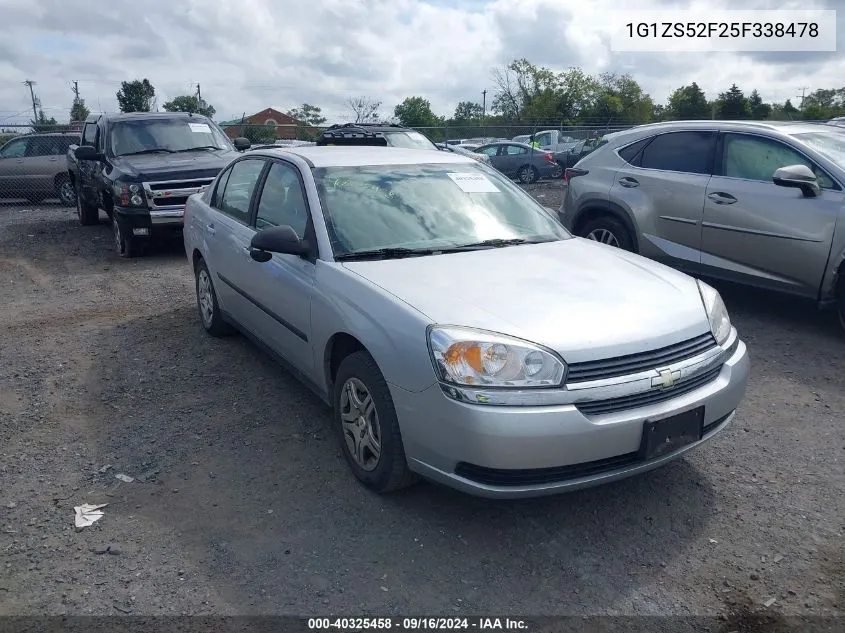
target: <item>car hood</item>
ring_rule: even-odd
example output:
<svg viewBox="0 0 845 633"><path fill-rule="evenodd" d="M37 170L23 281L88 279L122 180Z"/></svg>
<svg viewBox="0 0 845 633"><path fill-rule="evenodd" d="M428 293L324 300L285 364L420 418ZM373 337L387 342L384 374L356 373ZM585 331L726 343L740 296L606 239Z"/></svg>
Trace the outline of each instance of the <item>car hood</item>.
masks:
<svg viewBox="0 0 845 633"><path fill-rule="evenodd" d="M237 151L223 150L217 151L201 150L200 151L171 154L147 154L132 156L116 157L110 161L114 167L131 179L136 179L140 181L203 178L216 176L229 162L239 155Z"/></svg>
<svg viewBox="0 0 845 633"><path fill-rule="evenodd" d="M432 323L466 326L499 332L541 344L557 351L569 363L635 353L670 345L709 332L709 324L695 279L661 264L621 250L577 237L556 242L393 260L346 262L342 264L349 270L389 292L429 318Z"/></svg>

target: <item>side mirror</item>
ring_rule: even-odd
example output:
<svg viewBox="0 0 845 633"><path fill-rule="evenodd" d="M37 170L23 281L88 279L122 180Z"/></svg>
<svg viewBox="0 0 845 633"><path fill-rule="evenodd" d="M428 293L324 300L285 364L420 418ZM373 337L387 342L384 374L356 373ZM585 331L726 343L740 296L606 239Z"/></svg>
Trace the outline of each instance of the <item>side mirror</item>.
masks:
<svg viewBox="0 0 845 633"><path fill-rule="evenodd" d="M76 158L81 161L94 161L101 162L105 161L105 156L96 150L93 146L86 145L82 145L77 147L74 151Z"/></svg>
<svg viewBox="0 0 845 633"><path fill-rule="evenodd" d="M821 189L818 183L815 175L811 169L805 165L799 164L778 168L773 175L772 179L774 183L779 186L793 188L799 188L805 197L818 197L821 193Z"/></svg>
<svg viewBox="0 0 845 633"><path fill-rule="evenodd" d="M269 261L274 253L302 256L308 254L310 247L306 241L300 239L294 230L288 225L269 227L261 230L255 234L251 241L250 248L250 255L253 260L262 263Z"/></svg>
<svg viewBox="0 0 845 633"><path fill-rule="evenodd" d="M238 137L233 140L233 144L237 151L244 151L248 150L251 146L251 142L248 138L242 137Z"/></svg>

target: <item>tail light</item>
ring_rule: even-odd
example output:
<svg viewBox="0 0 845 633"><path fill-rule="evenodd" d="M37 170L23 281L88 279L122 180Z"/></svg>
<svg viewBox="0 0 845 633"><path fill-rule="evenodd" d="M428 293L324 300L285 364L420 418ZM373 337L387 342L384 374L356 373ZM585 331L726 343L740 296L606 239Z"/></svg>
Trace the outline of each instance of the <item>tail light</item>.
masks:
<svg viewBox="0 0 845 633"><path fill-rule="evenodd" d="M565 184L569 184L570 180L575 177L586 175L588 172L587 170L575 168L568 168L564 170L563 177Z"/></svg>
<svg viewBox="0 0 845 633"><path fill-rule="evenodd" d="M545 153L544 155L544 159L549 162L553 163L556 162L552 154L550 153Z"/></svg>

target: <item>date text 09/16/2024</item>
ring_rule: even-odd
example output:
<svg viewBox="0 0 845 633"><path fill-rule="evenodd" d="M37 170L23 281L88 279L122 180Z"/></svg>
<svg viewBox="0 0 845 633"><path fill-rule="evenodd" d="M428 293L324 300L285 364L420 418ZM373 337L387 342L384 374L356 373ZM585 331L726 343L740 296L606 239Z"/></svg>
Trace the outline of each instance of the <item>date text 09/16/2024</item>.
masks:
<svg viewBox="0 0 845 633"><path fill-rule="evenodd" d="M321 618L308 618L307 625L309 630L320 631L349 632L379 630L410 631L487 630L527 630L527 623L522 619L503 617L388 617L381 618L372 617L325 617Z"/></svg>

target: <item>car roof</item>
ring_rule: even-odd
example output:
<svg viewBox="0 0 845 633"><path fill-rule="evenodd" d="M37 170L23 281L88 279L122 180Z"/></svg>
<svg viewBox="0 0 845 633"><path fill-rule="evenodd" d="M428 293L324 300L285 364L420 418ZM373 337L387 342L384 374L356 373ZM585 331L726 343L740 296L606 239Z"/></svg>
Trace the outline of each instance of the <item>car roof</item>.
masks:
<svg viewBox="0 0 845 633"><path fill-rule="evenodd" d="M636 132L652 130L685 128L683 129L711 129L715 127L726 130L743 130L760 129L775 130L788 134L810 131L831 130L837 127L824 122L788 121L760 121L738 120L679 120L653 123L636 126L630 129L606 135L609 138L623 135L629 132Z"/></svg>
<svg viewBox="0 0 845 633"><path fill-rule="evenodd" d="M529 149L535 149L530 144L523 143L516 141L509 140L507 141L497 141L489 143L484 144L485 147L493 146L506 145L514 145L522 147Z"/></svg>
<svg viewBox="0 0 845 633"><path fill-rule="evenodd" d="M112 121L120 121L129 120L150 119L195 118L205 121L208 120L205 116L196 113L178 112L133 112L129 113L112 113L102 115L105 120Z"/></svg>
<svg viewBox="0 0 845 633"><path fill-rule="evenodd" d="M356 145L342 146L316 146L294 147L264 148L257 150L254 154L283 157L294 155L306 160L314 168L327 167L414 164L478 164L471 158L457 153L425 149L410 149L390 147L354 146Z"/></svg>

